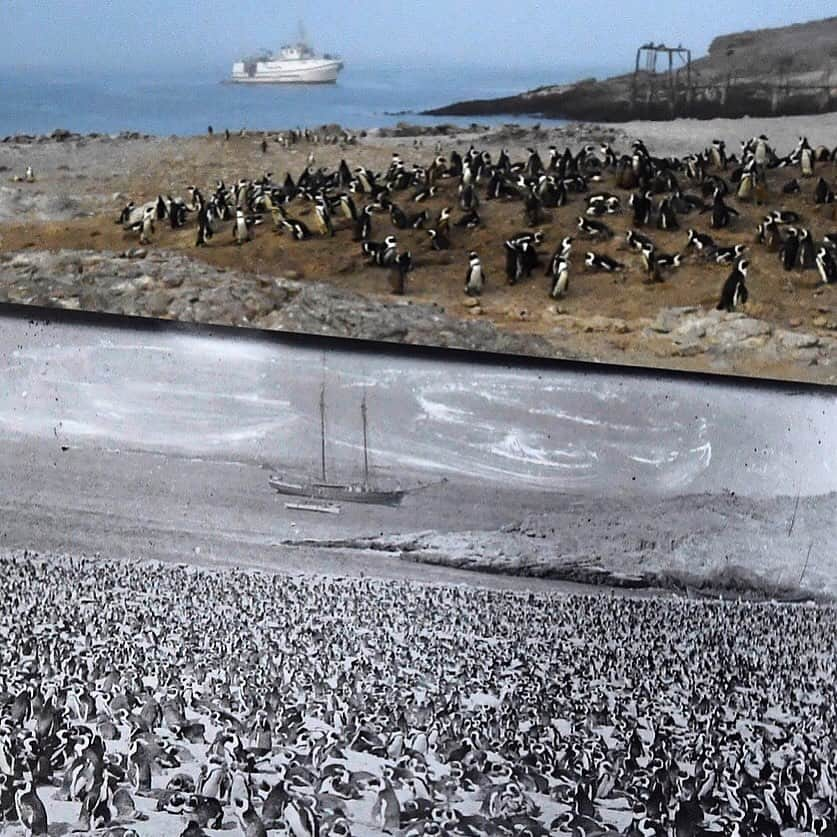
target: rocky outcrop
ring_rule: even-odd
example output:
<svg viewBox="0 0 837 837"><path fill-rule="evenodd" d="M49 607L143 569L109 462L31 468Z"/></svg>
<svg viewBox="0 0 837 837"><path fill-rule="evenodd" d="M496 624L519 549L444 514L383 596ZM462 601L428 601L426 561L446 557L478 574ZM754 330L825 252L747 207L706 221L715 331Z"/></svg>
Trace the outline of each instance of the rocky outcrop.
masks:
<svg viewBox="0 0 837 837"><path fill-rule="evenodd" d="M135 248L121 253L94 251L28 251L0 254L0 303L8 302L225 325L514 354L618 362L626 360L617 342L626 338L660 361L706 355L713 370L729 371L742 360L777 361L802 366L819 366L825 376L837 357L837 308L824 303L813 322L816 332L782 328L744 313L725 313L693 306L661 309L654 319L628 320L597 315L569 314L560 306L548 312L552 327L540 335L503 330L479 315L481 306L463 307L459 317L432 303L417 303L406 297L371 297L330 284L235 271L208 265L173 251ZM590 347L579 336L616 341L608 350ZM516 312L525 320L528 312Z"/></svg>
<svg viewBox="0 0 837 837"><path fill-rule="evenodd" d="M0 254L0 301L139 316L151 316L189 322L243 326L365 339L529 355L551 356L556 348L543 337L503 332L485 320L462 320L449 315L437 305L412 303L409 299L380 300L341 289L324 282L303 282L290 279L235 272L210 266L174 252L136 248L121 254L89 251L27 252Z"/></svg>
<svg viewBox="0 0 837 837"><path fill-rule="evenodd" d="M434 115L482 116L496 114L529 114L578 120L621 121L683 117L705 118L755 116L781 116L837 111L837 16L827 19L773 29L744 32L717 37L711 44L707 55L692 62L689 73L684 66L676 71L673 85L665 72L632 72L604 80L588 79L569 85L549 86L505 98L461 102L428 112Z"/></svg>
<svg viewBox="0 0 837 837"><path fill-rule="evenodd" d="M717 593L751 594L790 599L809 596L833 599L837 594L837 578L831 558L837 545L837 518L833 513L836 494L804 498L782 497L766 500L726 493L684 496L642 503L626 500L556 497L556 513L531 515L498 531L428 532L325 541L289 542L285 545L339 550L385 552L399 555L400 559L469 570L626 587L656 587Z"/></svg>

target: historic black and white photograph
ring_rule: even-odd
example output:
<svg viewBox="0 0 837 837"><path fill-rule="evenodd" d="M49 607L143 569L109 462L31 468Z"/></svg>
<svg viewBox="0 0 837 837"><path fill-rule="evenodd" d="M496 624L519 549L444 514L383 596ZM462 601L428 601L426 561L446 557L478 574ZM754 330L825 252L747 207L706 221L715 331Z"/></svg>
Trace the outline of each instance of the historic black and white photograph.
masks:
<svg viewBox="0 0 837 837"><path fill-rule="evenodd" d="M0 836L5 837L775 837L837 837L837 305L837 18L826 0L746 3L426 1L421 4L191 0L0 0Z"/></svg>
<svg viewBox="0 0 837 837"><path fill-rule="evenodd" d="M3 572L2 812L9 834L173 834L421 834L694 835L832 833L837 515L834 393L580 365L527 364L358 343L282 340L273 335L71 315L34 320L21 308L1 319L6 376L0 400Z"/></svg>

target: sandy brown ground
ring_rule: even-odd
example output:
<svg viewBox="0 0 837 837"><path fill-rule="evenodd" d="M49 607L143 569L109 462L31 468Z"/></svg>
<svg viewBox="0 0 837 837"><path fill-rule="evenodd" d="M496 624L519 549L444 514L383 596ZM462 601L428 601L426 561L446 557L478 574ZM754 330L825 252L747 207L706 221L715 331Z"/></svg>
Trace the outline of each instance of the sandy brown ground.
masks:
<svg viewBox="0 0 837 837"><path fill-rule="evenodd" d="M98 140L0 148L0 162L16 173L31 161L39 180L7 187L30 193L32 208L0 225L0 250L83 248L121 250L138 245L138 234L125 232L112 221L129 196L139 204L161 193L186 196L186 186L194 183L206 191L220 178L229 182L271 171L277 181L288 171L297 177L313 151L316 166L335 167L341 159L381 171L396 151L408 162L430 163L437 150L465 152L471 142L494 153L507 146L513 161L525 159L525 146L536 144L545 158L550 143L577 149L583 141L612 140L617 151L628 150L631 136L646 134L651 153L680 153L705 147L716 134L726 138L731 151L737 150L737 140L765 130L780 153L790 150L802 130L816 143L833 139L834 115L798 119L630 124L617 127L582 126L550 131L498 131L444 137L396 138L371 135L348 147L304 144L286 150L272 141L263 155L259 136L177 138L102 142ZM426 231L395 231L386 215L375 215L373 239L397 232L400 248L412 250L416 268L409 281L409 296L419 301L435 301L453 316L489 318L503 330L557 337L565 353L618 362L645 363L704 369L712 362L710 357L663 357L648 348L643 330L662 308L682 306L713 308L729 269L691 260L662 284L644 285L639 256L626 250L623 233L632 225L629 213L606 219L617 235L602 245L575 240L569 296L555 304L548 296L549 281L540 270L514 288L506 285L502 240L526 228L521 202L481 201L482 230L453 230L453 248L440 254L431 250ZM782 272L777 256L752 243L756 224L768 208L796 209L816 238L837 229L834 211L817 212L812 199L814 181L804 181L801 196L782 196L781 185L799 172L783 169L770 172L768 201L763 207L730 201L742 214L730 229L712 233L720 244L751 244L750 302L745 311L776 326L829 336L837 305L832 288L821 285L816 271ZM346 222L339 222L336 237L297 242L271 231L269 222L257 229L254 242L237 247L226 224L206 249L194 249L195 229L193 223L175 232L160 224L152 246L180 250L213 265L307 280L328 281L339 287L389 299L387 272L367 266ZM748 355L727 360L726 371L779 377L829 380L834 371L812 370L797 361ZM576 218L586 207L585 196L573 196L568 206L548 211L543 252L546 258L564 235L575 234ZM468 250L480 252L489 281L477 311L467 308L463 288ZM681 216L681 232L647 231L665 253L683 250L688 226L709 231L709 215ZM425 207L434 217L443 206L452 206L457 219L456 184L445 180L436 197L421 206L410 203L411 192L397 193L394 200L410 212ZM585 273L582 257L587 248L607 253L626 263L628 270L618 276ZM55 194L80 217L56 218L57 212L39 211L36 196ZM620 321L604 335L594 332L584 320L600 315ZM310 206L297 200L289 208L290 215L313 223ZM594 188L613 189L627 202L628 193L614 188L611 177ZM835 172L830 163L819 172L833 183Z"/></svg>

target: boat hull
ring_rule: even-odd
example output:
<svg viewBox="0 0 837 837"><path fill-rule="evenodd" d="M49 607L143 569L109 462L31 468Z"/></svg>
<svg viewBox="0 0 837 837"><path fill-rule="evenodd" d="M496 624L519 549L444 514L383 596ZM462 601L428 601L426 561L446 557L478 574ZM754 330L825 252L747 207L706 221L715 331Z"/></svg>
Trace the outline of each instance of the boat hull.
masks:
<svg viewBox="0 0 837 837"><path fill-rule="evenodd" d="M357 484L338 484L316 483L304 484L288 482L279 477L275 476L269 479L269 485L279 493L285 495L332 501L392 506L398 506L407 492L401 489L391 490L384 490L372 489Z"/></svg>
<svg viewBox="0 0 837 837"><path fill-rule="evenodd" d="M292 61L278 61L238 62L234 64L231 79L232 83L251 84L331 84L336 82L343 65L342 61L328 60L296 60Z"/></svg>

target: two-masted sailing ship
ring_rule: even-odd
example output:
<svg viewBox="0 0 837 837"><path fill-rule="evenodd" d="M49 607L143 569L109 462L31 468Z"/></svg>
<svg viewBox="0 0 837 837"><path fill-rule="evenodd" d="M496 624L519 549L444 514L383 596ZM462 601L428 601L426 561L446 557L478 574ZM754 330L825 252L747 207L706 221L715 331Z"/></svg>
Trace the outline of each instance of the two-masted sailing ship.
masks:
<svg viewBox="0 0 837 837"><path fill-rule="evenodd" d="M322 387L320 398L321 472L320 481L300 482L289 481L282 475L272 475L269 479L269 484L280 494L320 501L365 503L379 505L398 506L407 492L400 488L389 489L373 485L370 481L370 472L368 446L368 420L367 401L365 392L361 405L361 412L363 427L363 455L364 477L362 482L348 483L329 482L327 478L326 457L326 419L325 386Z"/></svg>

